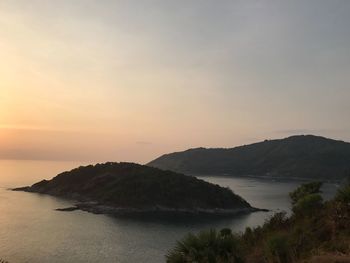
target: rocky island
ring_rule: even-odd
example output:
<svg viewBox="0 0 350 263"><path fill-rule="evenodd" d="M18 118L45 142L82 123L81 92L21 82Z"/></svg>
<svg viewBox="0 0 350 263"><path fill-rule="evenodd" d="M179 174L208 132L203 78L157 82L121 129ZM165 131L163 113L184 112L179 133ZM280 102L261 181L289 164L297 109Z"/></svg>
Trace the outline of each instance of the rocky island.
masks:
<svg viewBox="0 0 350 263"><path fill-rule="evenodd" d="M96 213L107 213L112 214L158 212L187 213L199 213L223 215L229 215L238 213L259 211L242 198L234 193L228 188L221 187L190 176L133 163L115 163L110 162L103 164L98 164L81 167L59 174L51 180L44 180L27 187L16 188L12 190L47 194L76 200L80 203L73 207L58 209L62 211L70 211L78 209Z"/></svg>

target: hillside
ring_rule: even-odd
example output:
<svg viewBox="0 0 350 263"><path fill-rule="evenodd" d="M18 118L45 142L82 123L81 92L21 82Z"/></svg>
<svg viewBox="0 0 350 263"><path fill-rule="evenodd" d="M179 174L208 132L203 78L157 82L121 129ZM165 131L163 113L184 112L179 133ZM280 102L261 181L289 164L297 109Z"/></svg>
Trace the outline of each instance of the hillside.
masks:
<svg viewBox="0 0 350 263"><path fill-rule="evenodd" d="M323 201L320 191L321 183L317 182L302 185L290 194L292 206L292 214L288 217L285 212L279 212L275 214L261 226L253 228L248 227L242 233L232 233L231 229L225 228L220 231L212 230L203 231L196 235L189 233L166 255L168 263L205 262L228 262L253 263L350 263L350 184L346 183L340 188L333 199L328 201Z"/></svg>
<svg viewBox="0 0 350 263"><path fill-rule="evenodd" d="M84 202L79 208L92 211L104 212L131 211L154 211L158 210L167 211L206 212L214 213L215 212L230 213L242 211L255 211L248 203L229 189L218 186L193 177L149 167L131 163L107 163L76 168L67 172L62 173L50 180L44 180L29 187L25 187L14 189L15 190L41 193L71 198Z"/></svg>
<svg viewBox="0 0 350 263"><path fill-rule="evenodd" d="M220 148L212 149L200 148L192 149L182 152L173 153L164 155L148 163L149 166L167 170L190 174L200 174L204 175L208 174L217 175L223 174L234 175L275 176L280 177L295 177L311 179L316 178L338 180L343 178L350 173L350 143L325 138L311 135L302 135L276 140L267 140L249 145L226 149Z"/></svg>

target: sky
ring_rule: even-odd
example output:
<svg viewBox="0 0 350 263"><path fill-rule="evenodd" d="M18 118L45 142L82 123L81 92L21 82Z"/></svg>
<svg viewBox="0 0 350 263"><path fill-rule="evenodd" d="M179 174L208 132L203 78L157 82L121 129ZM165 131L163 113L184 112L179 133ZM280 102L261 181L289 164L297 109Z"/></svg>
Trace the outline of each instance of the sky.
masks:
<svg viewBox="0 0 350 263"><path fill-rule="evenodd" d="M0 159L72 160L97 161L129 161L145 163L162 154L197 147L232 147L267 139L282 138L297 134L312 134L350 141L350 0L295 0L291 1L263 0L179 0L175 1L165 0L114 1L102 0L0 0Z"/></svg>

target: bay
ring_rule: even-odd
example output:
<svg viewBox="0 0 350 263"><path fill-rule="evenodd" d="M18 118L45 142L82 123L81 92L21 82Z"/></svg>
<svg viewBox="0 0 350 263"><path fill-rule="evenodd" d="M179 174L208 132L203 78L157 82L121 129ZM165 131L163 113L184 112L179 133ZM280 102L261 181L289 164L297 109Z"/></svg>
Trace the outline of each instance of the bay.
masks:
<svg viewBox="0 0 350 263"><path fill-rule="evenodd" d="M164 262L166 253L174 246L176 242L189 232L197 232L211 228L219 229L228 227L236 231L242 231L248 226L253 227L261 224L275 212L282 211L290 212L290 203L287 194L303 182L294 180L278 180L243 177L201 176L201 179L230 188L256 207L270 209L272 212L261 212L231 217L218 218L174 216L120 217L93 214L81 211L65 212L56 211L55 209L74 205L73 201L40 194L8 191L8 188L29 185L43 179L49 179L61 172L87 163L71 162L31 161L23 161L1 160L0 165L0 257L12 263L33 262L50 263L61 262L65 263L72 262L140 262L151 263ZM338 186L334 184L325 184L323 188L324 196L327 200L333 195Z"/></svg>

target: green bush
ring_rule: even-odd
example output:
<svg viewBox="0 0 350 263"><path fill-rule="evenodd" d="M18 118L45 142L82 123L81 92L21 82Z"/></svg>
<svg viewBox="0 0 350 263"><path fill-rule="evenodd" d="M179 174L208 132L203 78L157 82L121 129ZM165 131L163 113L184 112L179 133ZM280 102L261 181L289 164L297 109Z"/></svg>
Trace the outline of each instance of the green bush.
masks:
<svg viewBox="0 0 350 263"><path fill-rule="evenodd" d="M266 241L265 250L267 255L266 255L272 262L285 263L289 262L291 261L290 252L290 247L287 234L278 233L269 237Z"/></svg>
<svg viewBox="0 0 350 263"><path fill-rule="evenodd" d="M223 228L225 229L220 230L220 235L223 237L227 237L232 235L232 230L228 228Z"/></svg>
<svg viewBox="0 0 350 263"><path fill-rule="evenodd" d="M295 190L289 194L292 201L292 205L296 204L299 200L311 194L317 194L321 192L320 189L322 186L322 182L313 182L309 183L303 184Z"/></svg>
<svg viewBox="0 0 350 263"><path fill-rule="evenodd" d="M168 263L175 263L198 262L208 263L223 262L231 262L238 263L243 262L239 255L238 243L236 237L232 233L230 229L223 229L218 233L214 230L204 231L199 233L198 235L188 234L183 240L179 241L175 247L166 257Z"/></svg>
<svg viewBox="0 0 350 263"><path fill-rule="evenodd" d="M288 219L286 215L286 212L282 211L284 212L280 212L276 213L272 216L264 223L263 227L266 231L267 230L271 231L275 229L280 229L286 227L288 224Z"/></svg>
<svg viewBox="0 0 350 263"><path fill-rule="evenodd" d="M317 194L309 194L298 200L298 201L293 207L293 211L296 215L301 216L305 215L308 216L313 215L316 211L322 207L322 205L323 199L321 195Z"/></svg>
<svg viewBox="0 0 350 263"><path fill-rule="evenodd" d="M338 190L336 195L335 198L336 201L341 202L346 204L350 203L350 178L349 178L343 187Z"/></svg>

